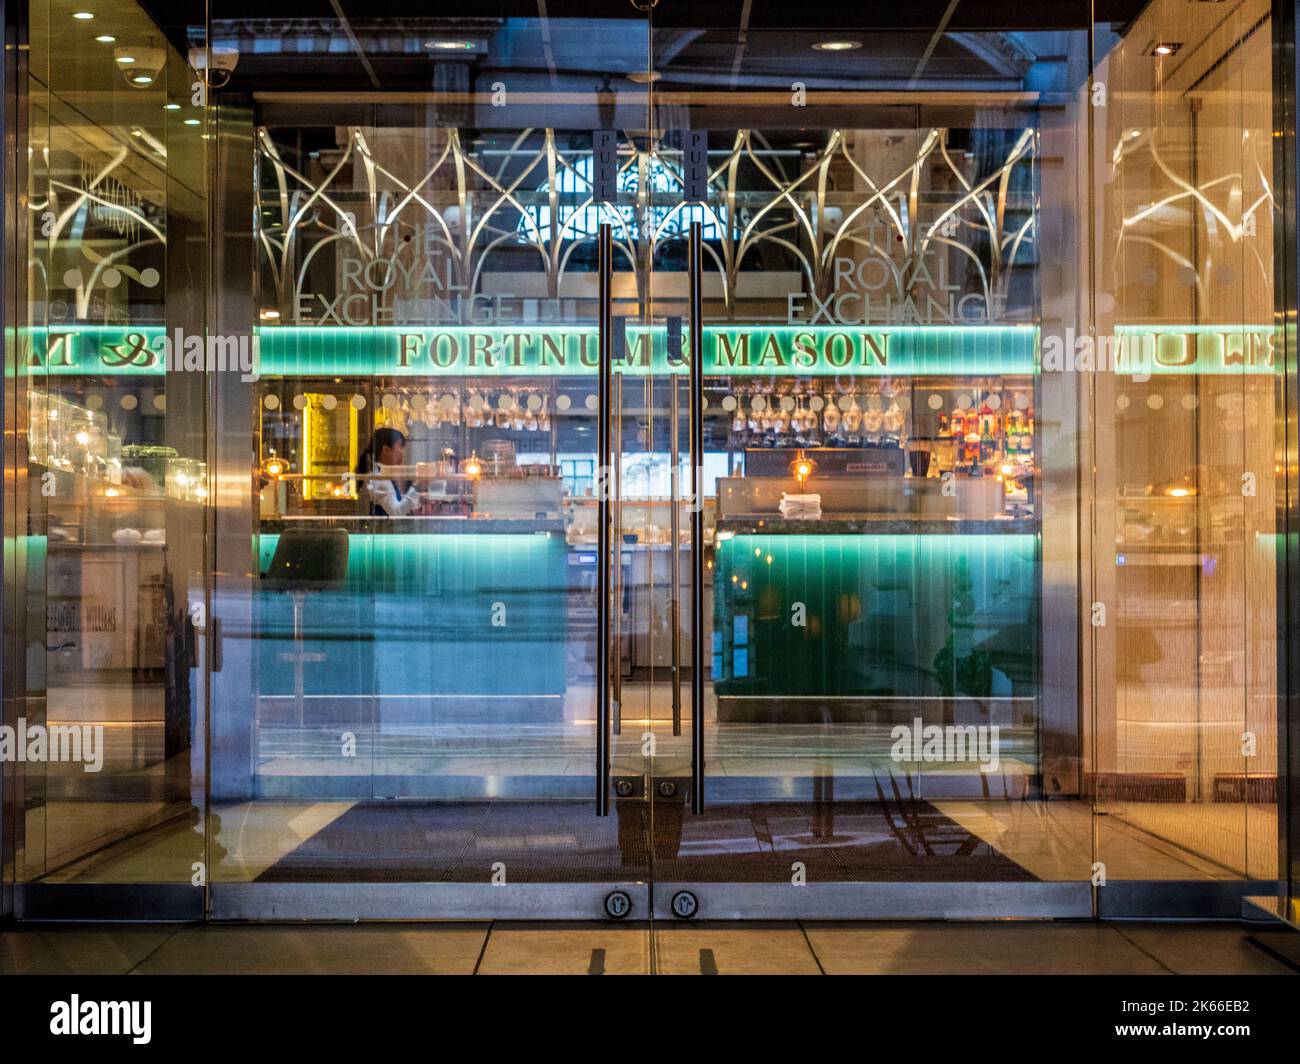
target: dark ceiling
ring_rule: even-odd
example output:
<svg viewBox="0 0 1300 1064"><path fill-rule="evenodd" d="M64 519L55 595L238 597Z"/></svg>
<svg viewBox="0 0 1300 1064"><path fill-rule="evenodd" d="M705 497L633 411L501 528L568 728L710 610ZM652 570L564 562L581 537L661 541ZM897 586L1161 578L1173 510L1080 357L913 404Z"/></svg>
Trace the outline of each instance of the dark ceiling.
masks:
<svg viewBox="0 0 1300 1064"><path fill-rule="evenodd" d="M650 67L664 89L775 89L802 80L810 90L942 89L1051 92L1076 85L1089 47L1090 16L1112 33L1136 16L1145 0L913 0L857 3L777 0L727 0L711 3L657 0L648 35L645 15L628 0L492 0L476 5L438 0L416 3L388 0L212 0L145 0L143 6L183 54L205 40L205 7L215 47L233 48L240 57L227 92L480 90L501 75L533 80L535 89L591 88L593 78L635 79ZM829 38L854 45L839 52L819 48ZM464 41L463 51L438 50L437 40Z"/></svg>
<svg viewBox="0 0 1300 1064"><path fill-rule="evenodd" d="M656 27L739 27L743 21L753 29L816 28L895 29L899 28L934 29L952 4L949 27L962 30L1055 29L1085 26L1094 10L1097 22L1127 24L1145 5L1146 0L957 0L914 0L847 3L842 0L801 0L796 4L786 0L659 0L652 13ZM147 0L142 4L165 30L203 23L205 6L211 10L213 20L331 18L336 16L330 0L277 0L270 15L265 0ZM471 7L477 17L538 18L540 8L552 19L642 19L646 17L628 0L489 0ZM459 19L468 14L466 0L339 0L346 17L400 21L404 19Z"/></svg>

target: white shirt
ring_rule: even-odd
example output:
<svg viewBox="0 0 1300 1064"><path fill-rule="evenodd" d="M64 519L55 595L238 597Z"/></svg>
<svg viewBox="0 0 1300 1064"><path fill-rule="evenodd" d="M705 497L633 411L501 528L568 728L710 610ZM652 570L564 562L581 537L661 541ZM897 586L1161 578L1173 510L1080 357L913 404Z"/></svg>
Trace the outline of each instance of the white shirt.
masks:
<svg viewBox="0 0 1300 1064"><path fill-rule="evenodd" d="M389 516L407 516L421 504L420 493L412 488L399 497L395 483L391 480L372 480L367 480L367 489L373 504L379 507Z"/></svg>

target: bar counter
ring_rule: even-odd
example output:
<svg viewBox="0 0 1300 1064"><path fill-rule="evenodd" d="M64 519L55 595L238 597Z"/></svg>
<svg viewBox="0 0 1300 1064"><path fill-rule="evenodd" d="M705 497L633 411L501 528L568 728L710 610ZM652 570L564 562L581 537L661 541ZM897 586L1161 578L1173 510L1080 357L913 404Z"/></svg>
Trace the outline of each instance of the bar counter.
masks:
<svg viewBox="0 0 1300 1064"><path fill-rule="evenodd" d="M261 520L260 525L261 535L276 535L288 528L319 526L346 527L351 534L362 533L382 535L558 535L563 537L565 529L563 519L538 518L446 516L360 517L296 516Z"/></svg>
<svg viewBox="0 0 1300 1064"><path fill-rule="evenodd" d="M774 514L718 518L715 554L712 672L720 720L770 722L821 721L908 722L916 715L935 723L960 717L1009 724L1030 712L1039 687L1037 637L1038 542L1033 518L954 518L840 514L815 519L786 519Z"/></svg>
<svg viewBox="0 0 1300 1064"><path fill-rule="evenodd" d="M1037 526L1033 518L992 517L988 518L958 518L938 516L904 516L884 514L838 514L819 518L785 518L778 515L762 515L723 517L717 520L717 531L742 535L754 534L771 535L811 534L816 535L1019 535L1034 534Z"/></svg>
<svg viewBox="0 0 1300 1064"><path fill-rule="evenodd" d="M258 589L256 657L259 723L264 728L304 726L334 740L343 732L429 734L442 724L518 725L561 721L564 715L571 598L584 594L569 558L561 519L379 518L266 520L254 546L262 580ZM336 587L298 590L267 577L281 533L289 527L347 528L347 575ZM261 778L263 793L339 795L368 792L368 774L279 780L272 774ZM295 692L296 655L302 655L302 691Z"/></svg>

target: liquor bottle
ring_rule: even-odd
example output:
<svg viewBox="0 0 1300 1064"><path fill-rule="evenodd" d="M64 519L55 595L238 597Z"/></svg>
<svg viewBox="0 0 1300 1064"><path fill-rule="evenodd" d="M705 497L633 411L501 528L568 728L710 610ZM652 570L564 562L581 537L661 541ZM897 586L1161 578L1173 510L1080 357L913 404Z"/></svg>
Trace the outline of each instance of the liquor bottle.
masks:
<svg viewBox="0 0 1300 1064"><path fill-rule="evenodd" d="M971 474L977 473L980 463L980 446L979 417L977 409L973 405L965 414L963 419L964 437L964 463Z"/></svg>

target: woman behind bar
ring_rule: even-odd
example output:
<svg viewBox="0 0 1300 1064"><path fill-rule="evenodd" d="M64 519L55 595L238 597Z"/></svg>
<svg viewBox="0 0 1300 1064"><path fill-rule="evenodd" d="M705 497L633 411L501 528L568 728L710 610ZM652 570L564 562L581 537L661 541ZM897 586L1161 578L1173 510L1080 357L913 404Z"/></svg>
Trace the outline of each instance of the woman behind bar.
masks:
<svg viewBox="0 0 1300 1064"><path fill-rule="evenodd" d="M408 516L421 504L420 494L409 481L404 490L396 479L366 479L365 484L371 500L371 515ZM370 446L363 452L356 469L357 476L372 474L376 466L384 467L404 464L406 438L400 431L390 426L382 426L375 429Z"/></svg>

